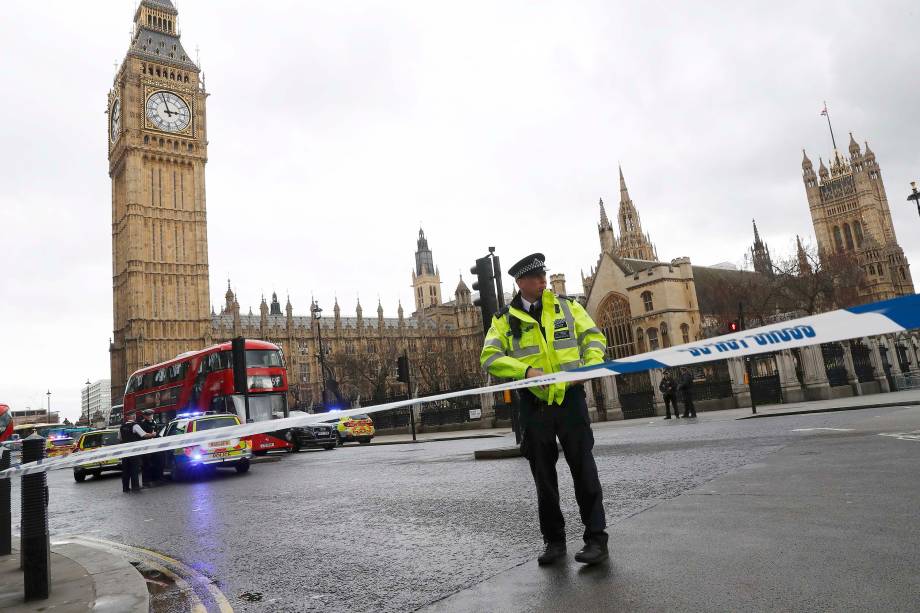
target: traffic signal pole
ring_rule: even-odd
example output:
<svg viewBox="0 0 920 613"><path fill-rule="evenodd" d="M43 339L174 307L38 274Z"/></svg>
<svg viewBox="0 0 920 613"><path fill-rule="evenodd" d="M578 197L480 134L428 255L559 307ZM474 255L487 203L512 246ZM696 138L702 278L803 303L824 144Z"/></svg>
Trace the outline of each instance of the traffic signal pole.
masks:
<svg viewBox="0 0 920 613"><path fill-rule="evenodd" d="M746 355L743 359L745 366L745 372L749 388L749 392L752 414L757 414L756 403L754 396L753 378L752 367L752 358ZM743 303L739 302L739 309L738 324L739 330L744 330L745 326L743 310Z"/></svg>

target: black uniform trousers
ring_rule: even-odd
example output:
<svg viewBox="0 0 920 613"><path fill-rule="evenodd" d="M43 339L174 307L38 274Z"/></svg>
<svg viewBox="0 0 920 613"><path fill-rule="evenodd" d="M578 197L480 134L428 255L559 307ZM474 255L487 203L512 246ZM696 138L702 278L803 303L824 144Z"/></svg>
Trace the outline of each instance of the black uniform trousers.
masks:
<svg viewBox="0 0 920 613"><path fill-rule="evenodd" d="M556 465L558 458L557 436L573 478L576 498L584 527L584 542L595 541L606 545L607 540L605 515L602 502L602 490L592 452L594 441L589 419L583 385L575 385L566 390L562 405L548 405L526 390L520 393L520 418L523 435L521 447L523 455L528 459L537 490L539 520L544 543L565 541L565 523L560 507Z"/></svg>
<svg viewBox="0 0 920 613"><path fill-rule="evenodd" d="M696 411L693 403L692 392L691 388L685 388L681 390L682 398L684 405L684 413L683 417L696 417Z"/></svg>
<svg viewBox="0 0 920 613"><path fill-rule="evenodd" d="M674 414L675 418L680 416L680 412L677 401L676 395L673 393L664 393L663 397L666 407L666 413L667 417L671 417L671 408L673 407Z"/></svg>
<svg viewBox="0 0 920 613"><path fill-rule="evenodd" d="M139 462L137 457L128 457L121 460L121 476L123 491L129 491L129 482L130 484L130 489L136 490L140 490L141 486L139 482Z"/></svg>

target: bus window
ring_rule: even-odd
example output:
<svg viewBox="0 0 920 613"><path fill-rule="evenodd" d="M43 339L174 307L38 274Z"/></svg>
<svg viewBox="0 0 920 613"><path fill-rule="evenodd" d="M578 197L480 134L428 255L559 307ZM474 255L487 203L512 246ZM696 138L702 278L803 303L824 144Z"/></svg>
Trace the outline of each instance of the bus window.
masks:
<svg viewBox="0 0 920 613"><path fill-rule="evenodd" d="M246 350L246 367L283 367L283 362L280 351L274 350Z"/></svg>
<svg viewBox="0 0 920 613"><path fill-rule="evenodd" d="M153 380L154 386L159 386L165 384L167 381L167 368L162 368L155 371Z"/></svg>
<svg viewBox="0 0 920 613"><path fill-rule="evenodd" d="M132 393L137 391L141 388L142 378L141 374L134 374L131 378L127 386L127 392Z"/></svg>
<svg viewBox="0 0 920 613"><path fill-rule="evenodd" d="M167 367L167 379L170 383L184 380L189 364L189 362L183 362Z"/></svg>
<svg viewBox="0 0 920 613"><path fill-rule="evenodd" d="M143 377L140 389L148 389L153 387L154 381L154 375L155 373L151 371L144 374Z"/></svg>

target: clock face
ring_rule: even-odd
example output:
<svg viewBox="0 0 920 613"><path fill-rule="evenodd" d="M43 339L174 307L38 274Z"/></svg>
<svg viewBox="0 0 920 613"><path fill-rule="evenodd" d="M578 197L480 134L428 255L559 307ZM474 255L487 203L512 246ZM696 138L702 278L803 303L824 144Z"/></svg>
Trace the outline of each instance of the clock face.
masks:
<svg viewBox="0 0 920 613"><path fill-rule="evenodd" d="M158 91L148 96L145 108L146 116L149 122L158 129L167 132L178 132L186 129L190 124L191 116L188 104L176 94L166 91Z"/></svg>
<svg viewBox="0 0 920 613"><path fill-rule="evenodd" d="M115 142L119 134L120 130L121 112L119 99L115 99L112 104L110 110L110 137L112 142Z"/></svg>

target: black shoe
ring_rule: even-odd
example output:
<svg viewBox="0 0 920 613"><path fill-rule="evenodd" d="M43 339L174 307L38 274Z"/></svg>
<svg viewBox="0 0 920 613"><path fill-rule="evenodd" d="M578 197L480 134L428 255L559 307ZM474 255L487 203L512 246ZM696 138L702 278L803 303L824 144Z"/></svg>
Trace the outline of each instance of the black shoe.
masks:
<svg viewBox="0 0 920 613"><path fill-rule="evenodd" d="M607 545L592 541L587 543L580 551L575 554L574 558L577 562L588 565L593 565L607 560L609 556Z"/></svg>
<svg viewBox="0 0 920 613"><path fill-rule="evenodd" d="M566 556L566 543L564 542L551 542L546 544L544 553L539 556L537 560L540 566L553 564L557 560Z"/></svg>
<svg viewBox="0 0 920 613"><path fill-rule="evenodd" d="M667 416L663 419L668 420L672 419L671 418L671 416Z"/></svg>
<svg viewBox="0 0 920 613"><path fill-rule="evenodd" d="M131 491L130 489L124 488L122 489L123 493L130 493Z"/></svg>

